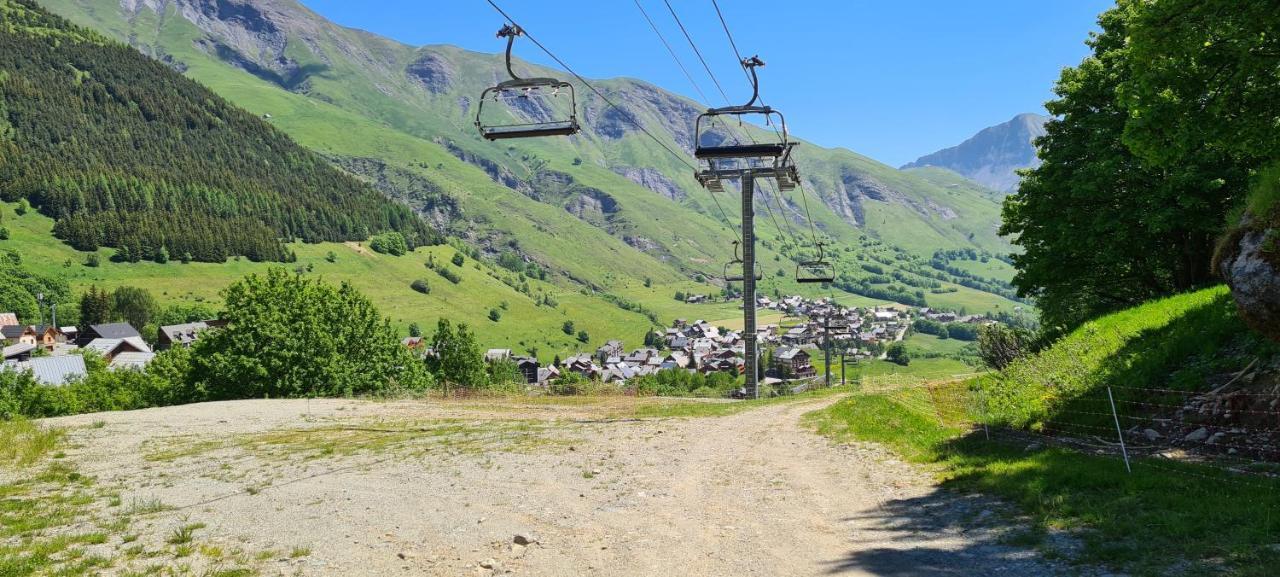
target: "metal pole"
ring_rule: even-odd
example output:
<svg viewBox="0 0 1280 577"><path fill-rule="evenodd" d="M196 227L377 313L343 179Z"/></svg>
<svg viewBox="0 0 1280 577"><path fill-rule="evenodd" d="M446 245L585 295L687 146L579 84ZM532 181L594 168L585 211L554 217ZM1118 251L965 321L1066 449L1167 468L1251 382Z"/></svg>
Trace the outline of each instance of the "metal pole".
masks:
<svg viewBox="0 0 1280 577"><path fill-rule="evenodd" d="M830 313L824 317L824 351L825 373L825 386L830 389L831 383L831 346L829 328L830 330Z"/></svg>
<svg viewBox="0 0 1280 577"><path fill-rule="evenodd" d="M744 322L746 377L745 387L748 396L759 399L756 314L756 298L754 216L753 202L754 198L754 175L749 169L742 173L741 183L742 205L742 239Z"/></svg>
<svg viewBox="0 0 1280 577"><path fill-rule="evenodd" d="M1127 472L1131 473L1132 471L1123 436L1123 433L1118 418L1111 387L1107 386L1107 391L1111 409L1113 414L1113 418L1115 423L1122 452Z"/></svg>

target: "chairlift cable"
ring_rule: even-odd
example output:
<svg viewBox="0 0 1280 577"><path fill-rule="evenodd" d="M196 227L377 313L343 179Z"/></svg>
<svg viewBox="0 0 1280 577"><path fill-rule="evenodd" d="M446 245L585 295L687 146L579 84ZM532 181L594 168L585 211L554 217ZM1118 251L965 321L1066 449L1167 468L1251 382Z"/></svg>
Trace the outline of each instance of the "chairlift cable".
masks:
<svg viewBox="0 0 1280 577"><path fill-rule="evenodd" d="M727 94L711 69L691 36L674 9L669 0L663 0L678 26L686 38L694 52L722 96L728 103L729 99Z"/></svg>
<svg viewBox="0 0 1280 577"><path fill-rule="evenodd" d="M520 25L504 10L493 0L485 0L490 6L509 22L523 31L523 35L527 38L565 70L571 74L612 108L626 115L635 127L668 152L671 156L690 169L696 171L697 167L658 138L640 123L638 119L627 110L619 106L611 99L593 85L529 33L527 29ZM727 227L741 240L739 233L731 226L731 221L713 193L711 196Z"/></svg>
<svg viewBox="0 0 1280 577"><path fill-rule="evenodd" d="M725 32L729 42L739 62L744 61L737 46L729 26L718 4L717 0L711 0L714 8ZM804 205L812 239L815 245L817 244L817 238L814 223L808 204L807 199L806 188L802 179L796 181L800 189L802 198ZM746 68L744 66L743 71L749 81L751 80ZM778 127L774 127L775 133ZM763 98L761 102L763 105Z"/></svg>
<svg viewBox="0 0 1280 577"><path fill-rule="evenodd" d="M510 23L523 31L524 36L532 42L559 65L604 101L611 107L625 114L638 129L661 146L676 159L689 168L696 171L696 167L649 131L632 114L615 103L602 92L584 78L553 53L521 26L499 6L492 0L484 0Z"/></svg>
<svg viewBox="0 0 1280 577"><path fill-rule="evenodd" d="M634 0L636 6L657 36L665 47L672 58L704 102L709 102L710 100L703 91L694 79L692 75L684 65L671 45L658 28L655 23L641 4L639 0Z"/></svg>

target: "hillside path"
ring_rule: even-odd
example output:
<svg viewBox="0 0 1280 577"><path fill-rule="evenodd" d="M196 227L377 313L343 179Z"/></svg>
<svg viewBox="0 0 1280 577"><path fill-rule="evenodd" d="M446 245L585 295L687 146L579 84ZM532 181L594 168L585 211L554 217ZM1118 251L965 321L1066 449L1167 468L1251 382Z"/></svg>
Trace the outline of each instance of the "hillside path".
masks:
<svg viewBox="0 0 1280 577"><path fill-rule="evenodd" d="M156 515L155 529L159 537L181 518L204 523L201 538L277 552L306 547L307 556L275 559L263 574L343 575L716 576L874 575L883 576L1073 575L1076 571L1009 543L1019 524L988 499L940 490L928 476L874 446L834 444L804 428L801 417L835 399L778 404L719 418L635 419L601 414L588 407L516 406L485 408L426 402L290 401L242 401L55 419L55 423L72 427L77 448L68 455L100 482L122 486L128 499L157 499L178 509ZM448 443L425 444L416 435L343 453L389 432L436 426L477 427ZM342 431L329 453L310 454L335 426ZM537 542L525 547L512 542L516 534L530 534ZM521 435L536 435L534 443L520 443Z"/></svg>

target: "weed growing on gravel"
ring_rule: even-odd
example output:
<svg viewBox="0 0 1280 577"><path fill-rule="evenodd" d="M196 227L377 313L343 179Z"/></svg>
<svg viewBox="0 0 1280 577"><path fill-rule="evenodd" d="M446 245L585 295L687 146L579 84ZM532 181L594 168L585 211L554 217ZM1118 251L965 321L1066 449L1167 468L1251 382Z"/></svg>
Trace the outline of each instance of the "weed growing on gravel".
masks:
<svg viewBox="0 0 1280 577"><path fill-rule="evenodd" d="M13 466L22 467L28 466L54 451L66 434L60 429L42 427L25 420L0 422L0 466L5 467Z"/></svg>

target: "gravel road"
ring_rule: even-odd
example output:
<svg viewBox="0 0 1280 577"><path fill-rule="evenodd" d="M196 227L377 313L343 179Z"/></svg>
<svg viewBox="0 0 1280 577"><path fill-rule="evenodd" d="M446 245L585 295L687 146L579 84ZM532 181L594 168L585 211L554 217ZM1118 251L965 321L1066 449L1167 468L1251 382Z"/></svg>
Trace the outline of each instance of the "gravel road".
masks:
<svg viewBox="0 0 1280 577"><path fill-rule="evenodd" d="M163 503L171 509L152 514L140 542L161 542L176 523L199 522L198 543L260 551L257 569L266 574L334 575L723 576L873 575L882 576L1072 575L1080 571L1045 559L1033 549L1016 546L1019 522L987 499L939 490L929 477L873 446L835 445L803 428L800 417L835 400L829 399L767 406L729 416L674 419L619 418L616 407L421 402L299 401L241 401L54 419L49 422L70 428L73 447L66 457L102 485L119 487L125 502Z"/></svg>

